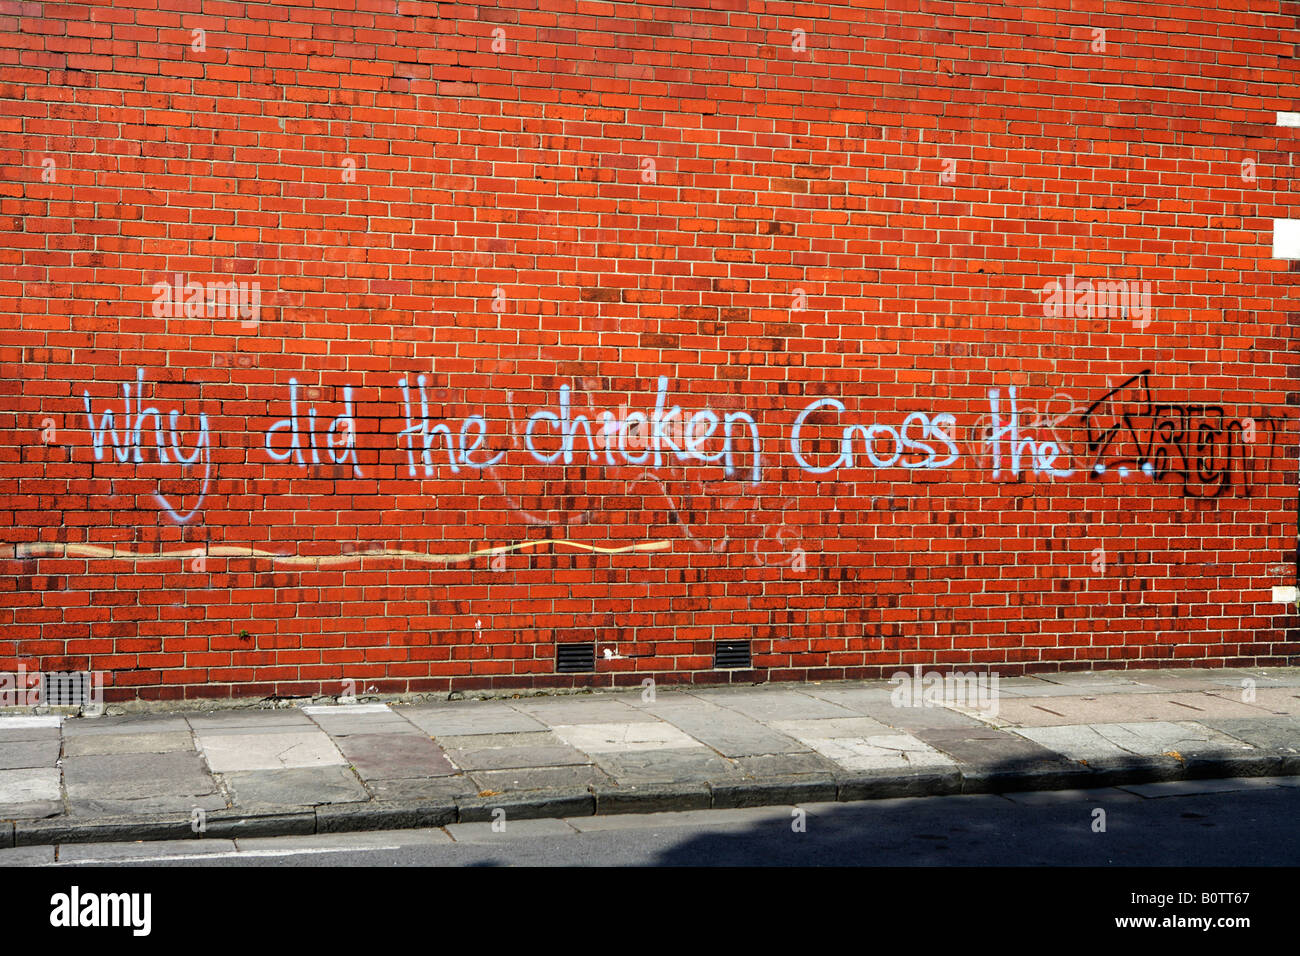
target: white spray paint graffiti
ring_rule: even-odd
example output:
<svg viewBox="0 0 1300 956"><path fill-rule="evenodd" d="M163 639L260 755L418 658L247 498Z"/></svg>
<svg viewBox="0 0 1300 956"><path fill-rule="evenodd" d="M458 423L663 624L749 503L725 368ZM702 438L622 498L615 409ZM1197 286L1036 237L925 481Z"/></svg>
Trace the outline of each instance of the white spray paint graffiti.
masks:
<svg viewBox="0 0 1300 956"><path fill-rule="evenodd" d="M137 369L133 401L131 383L123 383L122 430L115 429L114 409L105 410L96 426L89 391L83 391L85 411L96 460L102 462L107 442L111 440L114 455L119 462L145 463L141 438L147 417L153 418L153 452L160 464L170 464L168 449L178 465L187 466L202 461L203 475L198 500L192 509L182 513L158 490L152 496L169 517L178 524L186 524L198 513L206 496L211 477L211 450L208 418L201 412L195 446L187 456L178 435L179 410L170 410L164 423L163 412L154 406L144 406L144 371Z"/></svg>
<svg viewBox="0 0 1300 956"><path fill-rule="evenodd" d="M823 408L833 409L837 413L845 413L844 403L832 398L821 398L807 405L795 421L790 439L791 452L800 468L811 474L825 474L843 468L854 468L858 461L854 453L855 438L861 437L868 462L874 468L902 467L907 469L947 467L957 460L959 453L953 438L956 419L946 412L929 417L925 412L910 412L898 428L877 422L869 425L849 424L843 427L839 445L840 454L830 465L814 466L804 456L802 430L809 418ZM875 442L878 435L888 436L891 451L887 458L878 453ZM947 447L947 457L939 459L937 450L929 441L940 443ZM911 461L904 457L910 454L925 454L920 460ZM921 435L913 436L909 430L914 426L919 426Z"/></svg>
<svg viewBox="0 0 1300 956"><path fill-rule="evenodd" d="M1058 391L1039 403L1027 403L1017 399L1016 434L1034 437L1040 440L1047 437L1059 452L1063 462L1073 462L1075 453L1070 433L1063 436L1060 429L1072 420L1076 421L1087 408L1087 404L1076 402L1070 394ZM1004 447L1001 439L1007 437L1007 430L999 416L995 424L994 415L990 414L976 418L965 431L965 441L981 468L993 472L995 454L1000 457ZM1031 477L1039 475L1039 470L1031 468L1027 474ZM995 438L995 433L1000 433L1002 438Z"/></svg>
<svg viewBox="0 0 1300 956"><path fill-rule="evenodd" d="M352 387L344 387L344 413L336 418L323 433L318 430L315 405L308 408L305 429L298 411L298 380L290 378L290 416L273 423L265 432L265 451L273 461L287 463L291 459L301 468L308 467L304 451L304 441L311 458L311 464L322 464L320 454L323 450L333 464L347 464L350 459L355 477L363 477L357 458L355 443L356 429L353 413ZM282 452L274 447L273 437L282 430L289 436L287 447ZM317 434L322 434L326 446L322 449L317 447Z"/></svg>
<svg viewBox="0 0 1300 956"><path fill-rule="evenodd" d="M789 564L792 554L807 550L784 518L798 503L792 498L776 501L755 496L764 478L763 440L756 417L744 411L686 410L669 400L669 378L658 377L652 408L598 409L587 392L561 383L554 403L521 416L509 391L505 447L489 438L492 419L483 409L458 418L431 416L426 375L398 380L406 426L397 433L397 451L405 456L407 477L431 479L467 469L496 485L510 510L532 526L595 525L603 511L590 503L601 496L571 495L577 508L537 511L511 493L504 465L512 451L559 470L562 482L567 468L633 469L621 478L628 490L647 482L653 492L638 496L645 510L666 513L693 550L712 553L734 550L734 541L766 566ZM899 423L853 420L842 400L823 396L809 401L795 418L787 440L791 459L803 474L821 476L856 469L943 469L960 459L957 417L947 412L906 411ZM1021 401L1015 387L988 390L989 414L975 422L968 439L992 479L1063 478L1077 473L1071 462L1075 452L1057 430L1087 411L1069 395L1058 391L1039 408ZM198 502L186 512L159 490L153 496L169 518L185 525L200 511L212 480L212 442L207 415L200 413L191 449L178 437L180 410L145 406L144 369L137 369L135 383L123 383L123 407L104 410L97 423L89 392L82 393L95 459L102 462L109 447L119 463L144 464L147 450L158 464L203 467ZM364 477L358 456L353 387L342 387L342 412L333 418L318 416L316 405L300 401L298 380L289 379L288 414L267 426L262 448L270 461L304 468L324 464L349 466L354 477ZM807 533L808 524L799 522L796 531Z"/></svg>
<svg viewBox="0 0 1300 956"><path fill-rule="evenodd" d="M618 416L609 411L600 412L602 440L598 440L592 430L593 420L584 414L571 415L570 386L560 386L558 412L544 409L533 412L529 417L524 439L525 448L539 463L552 464L562 457L565 464L572 464L581 436L585 441L587 462L596 462L602 450L607 465L616 466L615 448L625 464L641 466L653 455L653 469L662 468L674 455L680 463L692 460L710 464L721 461L727 477L735 475L736 449L733 438L733 427L745 424L750 441L751 457L750 480L757 485L761 476L760 438L755 420L746 412L729 412L722 416L708 408L697 411L687 420L680 405L667 406L668 378L662 375L658 380L654 410L649 414L637 411ZM533 431L542 422L549 423L549 431L560 439L560 447L550 454L535 448ZM649 427L649 446L634 457L629 446L632 434ZM720 423L723 427L721 449L705 452L703 446L715 436Z"/></svg>
<svg viewBox="0 0 1300 956"><path fill-rule="evenodd" d="M451 428L444 422L430 419L425 375L419 375L416 383L420 412L419 423L412 424L412 405L407 378L398 381L402 391L406 427L398 436L406 439L408 472L409 477L416 477L416 438L421 439L419 456L425 478L432 478L435 473L435 446L440 434L444 436L447 464L453 474L459 473L460 467L483 469L501 460L505 451L484 462L475 462L469 457L483 445L488 428L486 417L476 413L463 419L459 431L458 447L453 440ZM470 440L471 425L475 435Z"/></svg>
<svg viewBox="0 0 1300 956"><path fill-rule="evenodd" d="M1015 387L1009 389L1007 421L1003 426L1000 409L1000 391L995 389L989 391L991 425L989 435L986 441L990 446L992 459L991 476L996 479L1000 474L1004 441L1012 477L1018 477L1021 472L1023 457L1028 454L1029 464L1034 473L1040 473L1055 477L1067 477L1073 473L1072 469L1053 468L1061 452L1060 447L1055 443L1021 434Z"/></svg>

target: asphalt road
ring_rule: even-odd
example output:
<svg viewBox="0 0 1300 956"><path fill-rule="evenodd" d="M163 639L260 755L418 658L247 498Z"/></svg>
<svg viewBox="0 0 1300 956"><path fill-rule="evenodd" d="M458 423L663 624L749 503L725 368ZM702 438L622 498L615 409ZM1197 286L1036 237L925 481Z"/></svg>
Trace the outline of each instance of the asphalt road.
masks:
<svg viewBox="0 0 1300 956"><path fill-rule="evenodd" d="M1300 777L1158 784L1095 791L902 799L792 807L506 822L500 833L487 823L453 825L442 829L272 838L23 848L0 851L0 866L43 865L58 867L115 866L607 866L722 865L1015 866L1019 865L1160 866L1293 866L1300 858ZM1105 811L1105 830L1099 831L1097 810Z"/></svg>

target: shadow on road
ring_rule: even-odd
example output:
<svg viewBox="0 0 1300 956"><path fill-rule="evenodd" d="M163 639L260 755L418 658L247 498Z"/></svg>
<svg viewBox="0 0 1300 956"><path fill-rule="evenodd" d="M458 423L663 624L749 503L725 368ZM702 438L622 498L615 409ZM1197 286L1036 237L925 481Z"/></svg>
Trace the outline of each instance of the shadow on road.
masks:
<svg viewBox="0 0 1300 956"><path fill-rule="evenodd" d="M677 842L655 861L664 866L990 866L1080 865L1095 866L1293 865L1300 853L1300 788L1253 788L1229 792L1147 798L1115 790L1087 796L1047 793L1004 796L983 795L881 800L811 807L804 815L775 816L745 825L719 825Z"/></svg>

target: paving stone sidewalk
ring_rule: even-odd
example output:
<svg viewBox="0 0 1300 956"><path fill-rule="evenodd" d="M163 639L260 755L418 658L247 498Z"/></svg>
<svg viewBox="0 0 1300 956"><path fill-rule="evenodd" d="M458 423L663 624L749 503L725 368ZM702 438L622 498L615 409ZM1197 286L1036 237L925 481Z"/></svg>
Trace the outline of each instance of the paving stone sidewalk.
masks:
<svg viewBox="0 0 1300 956"><path fill-rule="evenodd" d="M969 684L946 687L865 681L626 691L413 703L310 704L85 718L26 714L0 715L0 847L196 837L268 836L445 825L451 823L615 813L727 808L897 796L1077 789L1192 778L1300 775L1300 668L1085 672L999 679L995 698L980 697Z"/></svg>

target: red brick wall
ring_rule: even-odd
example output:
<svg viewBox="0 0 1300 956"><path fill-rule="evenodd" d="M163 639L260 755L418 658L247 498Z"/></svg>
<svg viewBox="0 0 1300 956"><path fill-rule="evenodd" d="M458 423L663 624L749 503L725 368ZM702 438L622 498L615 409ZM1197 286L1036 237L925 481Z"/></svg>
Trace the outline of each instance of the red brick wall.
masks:
<svg viewBox="0 0 1300 956"><path fill-rule="evenodd" d="M1299 132L1274 120L1299 104L1297 2L748 4L744 3L202 3L32 4L0 1L1 222L0 669L109 671L109 698L338 693L346 681L383 690L876 676L913 663L1018 670L1297 662L1296 617L1269 589L1296 582L1294 263L1272 256L1273 220L1300 217L1292 169ZM596 642L596 674L556 675L557 643ZM714 670L715 640L752 640L755 671ZM562 389L573 440L562 454Z"/></svg>

